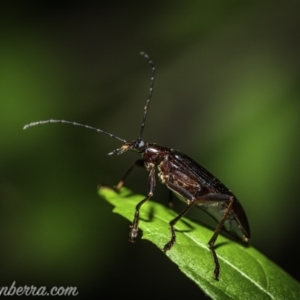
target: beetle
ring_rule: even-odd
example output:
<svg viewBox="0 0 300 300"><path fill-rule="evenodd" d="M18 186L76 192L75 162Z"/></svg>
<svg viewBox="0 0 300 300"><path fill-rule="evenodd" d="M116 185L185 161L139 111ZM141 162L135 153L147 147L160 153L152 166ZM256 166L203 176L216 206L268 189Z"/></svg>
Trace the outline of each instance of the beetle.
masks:
<svg viewBox="0 0 300 300"><path fill-rule="evenodd" d="M122 187L127 177L131 173L135 166L142 166L149 172L147 194L148 195L136 205L133 221L130 227L130 241L134 241L138 234L139 214L142 205L153 196L156 183L156 173L161 182L167 186L180 200L184 201L187 205L184 210L169 222L171 237L163 248L164 252L170 250L176 241L175 225L189 210L195 206L204 210L219 222L211 238L208 243L208 246L213 258L214 266L213 276L215 280L219 280L220 266L219 261L214 246L220 232L223 227L229 232L240 238L243 242L248 243L250 236L250 229L245 211L236 197L224 184L204 168L188 156L176 150L161 146L154 143L146 143L142 138L149 107L152 98L155 73L155 65L148 55L142 51L140 54L146 59L151 67L151 76L149 92L143 114L142 122L138 138L132 141L128 141L106 131L78 123L64 120L50 120L33 122L24 126L24 129L38 125L49 123L64 123L87 128L109 136L122 142L122 146L107 154L109 155L116 154L120 155L128 151L133 151L139 154L140 158L133 163L118 183L115 188L118 192Z"/></svg>

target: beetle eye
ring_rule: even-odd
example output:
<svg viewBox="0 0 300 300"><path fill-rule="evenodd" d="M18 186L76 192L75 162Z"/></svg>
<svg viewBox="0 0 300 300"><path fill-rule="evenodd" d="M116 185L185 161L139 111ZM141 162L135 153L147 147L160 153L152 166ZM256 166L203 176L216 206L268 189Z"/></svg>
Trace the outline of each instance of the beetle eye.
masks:
<svg viewBox="0 0 300 300"><path fill-rule="evenodd" d="M139 140L139 143L137 147L138 152L139 151L143 151L145 148L145 143L142 139L140 142Z"/></svg>

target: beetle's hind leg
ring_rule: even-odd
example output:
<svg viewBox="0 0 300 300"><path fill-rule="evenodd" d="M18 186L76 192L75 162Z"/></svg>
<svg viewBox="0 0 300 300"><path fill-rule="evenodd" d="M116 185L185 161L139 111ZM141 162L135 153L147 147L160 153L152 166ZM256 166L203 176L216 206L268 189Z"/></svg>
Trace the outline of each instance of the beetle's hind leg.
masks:
<svg viewBox="0 0 300 300"><path fill-rule="evenodd" d="M219 277L220 267L218 259L216 252L214 248L214 245L219 234L230 212L235 199L233 196L230 196L226 194L217 194L220 198L224 197L226 199L218 199L220 200L213 199L216 201L229 201L229 203L223 216L217 227L214 232L213 236L211 238L208 243L214 262L215 266L214 273L214 280L218 280Z"/></svg>
<svg viewBox="0 0 300 300"><path fill-rule="evenodd" d="M217 226L212 237L208 243L209 249L212 255L215 266L213 274L214 274L214 279L218 280L219 277L220 267L217 255L215 250L214 245L219 234L230 212L235 199L232 195L215 193L209 193L199 196L196 198L187 190L182 187L169 182L166 183L169 188L183 197L187 200L188 205L179 215L169 222L171 234L171 238L169 242L163 247L163 252L170 250L176 241L176 235L174 225L195 205L200 205L206 202L229 202L225 212Z"/></svg>

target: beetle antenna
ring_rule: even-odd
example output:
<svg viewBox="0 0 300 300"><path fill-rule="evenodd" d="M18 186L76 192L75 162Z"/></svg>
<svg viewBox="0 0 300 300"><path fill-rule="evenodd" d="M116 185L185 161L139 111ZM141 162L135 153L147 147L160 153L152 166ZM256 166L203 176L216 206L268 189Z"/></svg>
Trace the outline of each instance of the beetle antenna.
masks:
<svg viewBox="0 0 300 300"><path fill-rule="evenodd" d="M146 59L151 67L151 71L150 86L149 91L148 98L144 107L144 111L141 128L140 130L140 134L138 138L138 142L139 141L142 139L142 135L145 127L145 123L148 111L152 96L153 92L154 81L155 73L155 66L153 62L150 58L145 52L141 51L140 54L142 56Z"/></svg>
<svg viewBox="0 0 300 300"><path fill-rule="evenodd" d="M59 123L72 124L70 125L85 127L85 128L97 131L97 132L105 134L113 138L123 142L123 143L127 143L127 141L117 136L107 132L100 129L95 128L88 125L84 125L76 122L72 122L64 120L55 120L51 119L49 120L34 122L33 122L24 126L23 128L24 130L37 125L40 125L48 123Z"/></svg>

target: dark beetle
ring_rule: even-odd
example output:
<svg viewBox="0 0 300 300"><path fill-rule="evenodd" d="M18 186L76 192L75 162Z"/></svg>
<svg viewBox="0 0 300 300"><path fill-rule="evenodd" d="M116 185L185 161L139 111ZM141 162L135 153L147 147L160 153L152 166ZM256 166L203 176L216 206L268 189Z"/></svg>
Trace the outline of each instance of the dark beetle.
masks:
<svg viewBox="0 0 300 300"><path fill-rule="evenodd" d="M147 101L144 110L143 118L139 136L136 140L129 142L110 133L90 126L63 120L51 120L34 122L24 126L24 129L37 125L48 123L65 123L92 129L121 141L125 144L124 145L108 154L122 154L129 150L137 152L141 155L141 158L134 162L117 185L115 190L120 190L128 176L135 166L142 166L146 168L149 173L147 197L137 204L132 225L130 227L130 240L133 241L137 237L139 217L139 211L142 205L153 196L156 183L155 174L157 167L159 180L164 184L178 197L182 200L187 203L187 206L177 217L170 221L171 239L163 248L164 252L171 249L176 240L176 236L174 226L180 218L184 216L194 205L206 211L219 222L208 244L213 257L215 266L214 271L214 278L218 281L220 268L219 263L214 247L215 242L223 226L228 231L239 237L242 241L247 243L250 237L250 230L246 215L240 203L231 191L216 178L192 159L186 155L175 150L155 144L145 143L142 139L146 119L152 95L154 82L155 67L152 61L147 54L141 51L141 55L145 57L150 65L152 70L151 84Z"/></svg>

